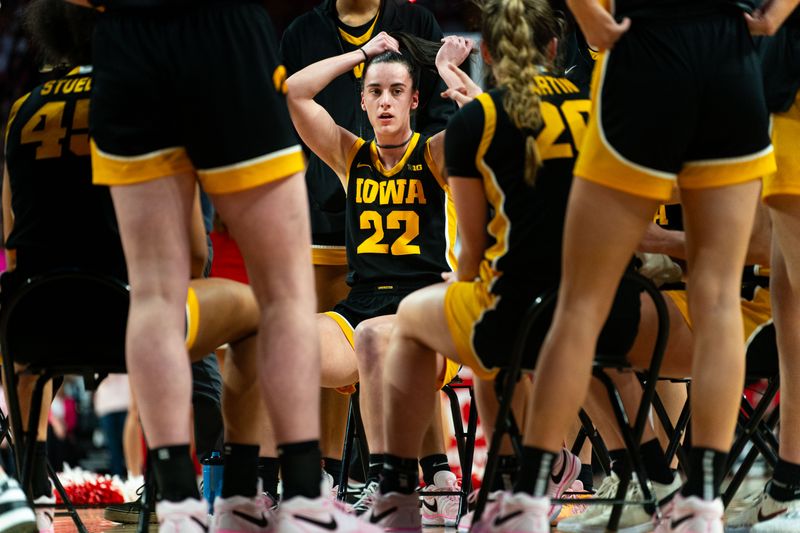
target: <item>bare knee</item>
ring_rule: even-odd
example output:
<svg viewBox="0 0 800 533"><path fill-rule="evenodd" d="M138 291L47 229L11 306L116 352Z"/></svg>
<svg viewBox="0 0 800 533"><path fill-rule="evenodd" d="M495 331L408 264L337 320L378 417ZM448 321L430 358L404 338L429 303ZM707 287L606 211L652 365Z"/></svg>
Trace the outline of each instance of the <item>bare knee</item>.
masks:
<svg viewBox="0 0 800 533"><path fill-rule="evenodd" d="M394 326L392 323L384 322L376 322L369 320L360 324L355 328L354 339L355 353L361 367L367 371L381 368Z"/></svg>

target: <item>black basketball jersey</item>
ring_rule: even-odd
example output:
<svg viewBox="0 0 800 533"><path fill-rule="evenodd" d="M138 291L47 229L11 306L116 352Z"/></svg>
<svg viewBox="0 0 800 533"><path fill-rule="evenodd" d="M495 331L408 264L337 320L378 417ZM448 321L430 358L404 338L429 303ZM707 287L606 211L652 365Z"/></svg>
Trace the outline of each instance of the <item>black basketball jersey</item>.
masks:
<svg viewBox="0 0 800 533"><path fill-rule="evenodd" d="M678 18L682 19L705 15L717 12L731 11L731 7L743 11L751 12L758 7L759 0L604 0L617 16L629 16L635 18L665 18L669 19Z"/></svg>
<svg viewBox="0 0 800 533"><path fill-rule="evenodd" d="M534 187L524 180L525 154L525 136L514 125L503 106L504 89L495 89L480 95L455 114L448 126L445 145L448 172L450 176L482 179L489 206L488 232L492 240L485 252L481 267L481 279L490 283L492 292L499 294L507 287L515 289L529 285L530 280L556 284L560 278L562 238L567 201L573 178L573 168L591 107L588 91L563 78L542 75L535 78L533 88L541 97L542 128L536 134L538 149L544 164L538 169Z"/></svg>
<svg viewBox="0 0 800 533"><path fill-rule="evenodd" d="M441 280L441 273L455 269L454 247L456 235L454 207L445 181L434 166L427 137L414 133L402 158L392 169L385 169L378 156L376 144L359 139L353 147L349 161L347 179L346 248L350 271L348 282L351 286L365 282L419 282L423 285Z"/></svg>
<svg viewBox="0 0 800 533"><path fill-rule="evenodd" d="M14 226L5 247L16 251L19 269L27 275L63 267L82 268L127 279L124 258L109 190L92 184L91 160L89 148L89 104L92 82L90 67L79 67L63 77L46 82L16 102L13 106L6 134L6 161L10 180Z"/></svg>

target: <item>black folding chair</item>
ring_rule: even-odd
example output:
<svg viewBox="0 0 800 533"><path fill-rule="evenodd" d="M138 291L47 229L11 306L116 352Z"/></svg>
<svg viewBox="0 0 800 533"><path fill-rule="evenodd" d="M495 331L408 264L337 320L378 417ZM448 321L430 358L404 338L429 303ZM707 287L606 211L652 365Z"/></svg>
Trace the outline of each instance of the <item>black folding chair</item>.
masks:
<svg viewBox="0 0 800 533"><path fill-rule="evenodd" d="M641 438L648 418L663 357L669 330L669 319L666 305L660 292L651 281L638 274L627 273L625 279L635 284L654 301L658 318L658 330L650 366L646 372L640 373L644 388L641 403L631 426L620 396L613 382L605 372L606 369L633 371L630 365L618 358L598 354L593 364L593 375L605 386L628 453L616 496L612 499L583 499L580 504L614 504L608 530L613 531L617 530L623 504L644 505L648 512L656 512L656 504L639 450ZM545 292L534 300L524 317L518 332L510 362L500 377L502 388L498 395L500 405L490 448L483 482L476 506L473 523L478 522L485 507L489 490L496 474L499 448L503 436L508 433L515 444L515 450L519 455L519 431L510 408L515 387L521 375L521 366L533 327L541 320L548 319L556 302L556 289ZM637 475L644 497L643 501L629 502L624 500L633 471ZM574 500L562 499L560 503L574 503Z"/></svg>
<svg viewBox="0 0 800 533"><path fill-rule="evenodd" d="M4 273L0 279L0 350L3 356L4 379L8 395L12 434L16 442L15 455L20 482L30 499L33 457L44 387L51 379L67 375L82 375L87 389L93 389L108 373L125 373L125 338L129 301L129 286L110 276L75 270L60 270L29 278L23 279L15 272ZM28 421L28 431L24 433L17 386L21 374L36 376ZM85 533L86 529L74 508L69 508L70 514L80 533ZM143 504L144 523L148 524L150 507ZM24 368L20 373L15 369L19 364ZM149 505L154 498L143 498ZM65 496L57 482L56 488Z"/></svg>

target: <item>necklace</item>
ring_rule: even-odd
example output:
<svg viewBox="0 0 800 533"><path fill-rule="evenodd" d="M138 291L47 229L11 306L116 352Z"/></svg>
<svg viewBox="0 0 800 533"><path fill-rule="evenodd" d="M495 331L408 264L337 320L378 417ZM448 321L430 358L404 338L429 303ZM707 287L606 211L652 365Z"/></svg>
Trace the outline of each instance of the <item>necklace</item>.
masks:
<svg viewBox="0 0 800 533"><path fill-rule="evenodd" d="M412 132L408 139L402 143L393 145L384 145L378 144L377 140L375 140L375 144L378 148L387 149L391 149L400 148L404 146L409 143L413 136L415 134Z"/></svg>

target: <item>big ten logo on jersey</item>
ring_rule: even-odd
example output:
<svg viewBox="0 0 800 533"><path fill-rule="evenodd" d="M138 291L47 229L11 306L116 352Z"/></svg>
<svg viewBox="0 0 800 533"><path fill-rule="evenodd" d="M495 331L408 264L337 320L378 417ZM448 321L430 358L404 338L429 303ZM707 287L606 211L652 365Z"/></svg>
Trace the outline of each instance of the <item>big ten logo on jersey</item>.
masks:
<svg viewBox="0 0 800 533"><path fill-rule="evenodd" d="M61 157L66 147L75 156L86 156L90 155L89 142L89 97L73 101L49 101L37 110L23 127L21 131L21 144L38 143L35 156L37 160ZM58 94L57 91L66 91L66 85L59 83L65 80L58 80L58 82L49 82L43 87L42 94L49 93ZM76 83L72 91L78 92Z"/></svg>
<svg viewBox="0 0 800 533"><path fill-rule="evenodd" d="M568 158L573 158L579 149L587 126L591 103L588 99L568 99L564 100L559 104L546 100L540 101L540 111L542 119L542 129L537 138L537 143L542 160ZM578 87L568 79L549 76L535 76L534 81L534 92L541 96L568 95L581 93ZM563 139L564 134L568 127L571 139Z"/></svg>
<svg viewBox="0 0 800 533"><path fill-rule="evenodd" d="M408 206L428 204L422 181L417 179L397 178L398 179L387 178L380 181L358 177L356 181L356 191L355 200L357 204L371 204L381 206L389 205L407 208L391 210L385 217L376 210L366 210L360 213L359 226L361 230L369 230L373 232L357 248L357 254L417 255L421 253L420 246L411 243L419 234L419 213L409 210ZM404 230L391 244L384 242L385 234L384 230Z"/></svg>

